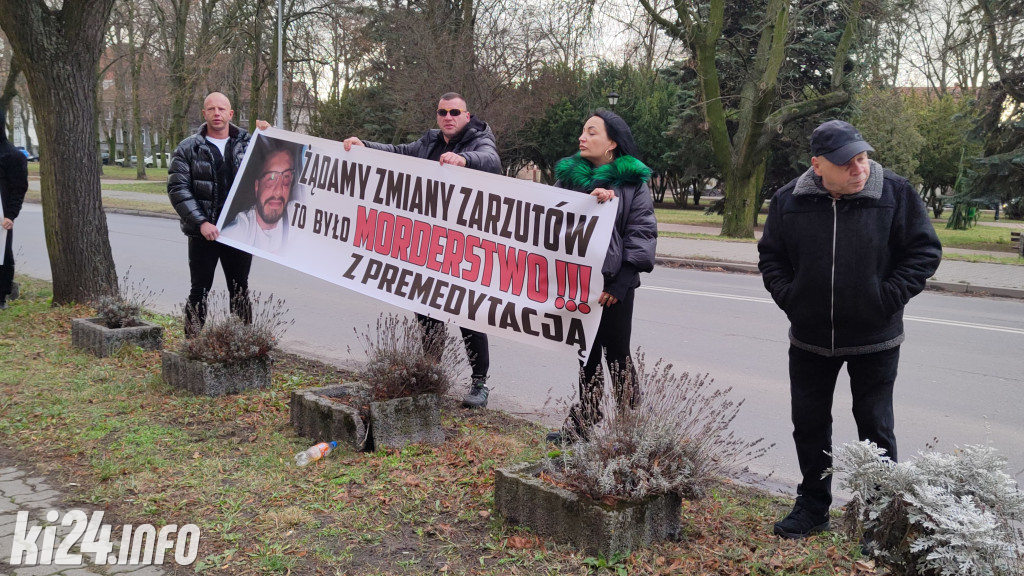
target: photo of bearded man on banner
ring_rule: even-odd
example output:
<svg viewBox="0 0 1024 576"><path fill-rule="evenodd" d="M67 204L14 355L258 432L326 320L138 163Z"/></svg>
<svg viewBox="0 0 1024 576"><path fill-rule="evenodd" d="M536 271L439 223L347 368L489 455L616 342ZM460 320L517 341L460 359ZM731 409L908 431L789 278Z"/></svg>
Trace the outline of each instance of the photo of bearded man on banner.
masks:
<svg viewBox="0 0 1024 576"><path fill-rule="evenodd" d="M294 184L301 165L303 145L262 136L253 140L251 155L241 176L225 219L228 224L223 228L222 235L257 249L274 254L280 253L287 245L289 233L289 206L295 201Z"/></svg>

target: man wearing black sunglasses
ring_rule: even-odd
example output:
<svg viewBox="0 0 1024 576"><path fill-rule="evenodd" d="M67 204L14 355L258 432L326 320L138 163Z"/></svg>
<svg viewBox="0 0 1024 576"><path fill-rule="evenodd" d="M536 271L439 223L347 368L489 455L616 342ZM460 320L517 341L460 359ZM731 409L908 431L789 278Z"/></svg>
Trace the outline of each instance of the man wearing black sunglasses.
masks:
<svg viewBox="0 0 1024 576"><path fill-rule="evenodd" d="M437 129L428 130L421 138L411 143L395 145L361 141L357 136L348 138L342 142L346 151L355 145L396 153L497 174L501 174L501 163L497 150L493 133L488 125L469 112L465 99L458 93L450 92L441 96L437 109ZM469 394L463 400L463 405L471 408L486 407L489 391L486 385L489 366L489 355L487 334L463 328L461 330L472 369L472 380ZM424 327L425 335L437 330L445 330L444 323L426 316L417 314L418 319Z"/></svg>

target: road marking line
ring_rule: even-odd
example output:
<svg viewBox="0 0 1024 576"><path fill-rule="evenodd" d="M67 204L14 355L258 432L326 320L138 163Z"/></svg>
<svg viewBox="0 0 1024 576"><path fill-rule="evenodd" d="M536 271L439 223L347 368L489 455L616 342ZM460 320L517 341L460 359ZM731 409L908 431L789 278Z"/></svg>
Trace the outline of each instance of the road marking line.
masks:
<svg viewBox="0 0 1024 576"><path fill-rule="evenodd" d="M904 320L909 320L935 324L978 329L1024 335L1024 329L1020 329L1000 326L973 323L948 320L941 320L929 318L909 316L904 316Z"/></svg>
<svg viewBox="0 0 1024 576"><path fill-rule="evenodd" d="M679 289L646 285L639 288L643 289L673 293L685 294L718 298L744 301L768 303L774 303L771 298L744 296L705 292Z"/></svg>
<svg viewBox="0 0 1024 576"><path fill-rule="evenodd" d="M1024 335L1024 329L966 322L911 316L904 315L905 320L959 327ZM680 289L647 285L639 287L642 289L665 292L743 301L766 303L774 303L771 298L734 295Z"/></svg>

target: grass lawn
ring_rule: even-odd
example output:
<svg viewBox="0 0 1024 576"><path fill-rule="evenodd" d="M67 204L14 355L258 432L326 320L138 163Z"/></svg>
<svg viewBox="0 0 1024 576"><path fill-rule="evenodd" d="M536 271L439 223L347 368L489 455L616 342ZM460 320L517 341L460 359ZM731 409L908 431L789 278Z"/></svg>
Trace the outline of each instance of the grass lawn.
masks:
<svg viewBox="0 0 1024 576"><path fill-rule="evenodd" d="M132 192L139 192L152 194L167 195L167 185L166 181L152 182L110 182L101 180L101 188L104 190L112 190Z"/></svg>
<svg viewBox="0 0 1024 576"><path fill-rule="evenodd" d="M793 502L731 483L721 484L702 500L683 503L683 541L656 545L623 558L597 559L503 522L493 511L493 469L542 456L548 450L540 427L497 411L469 411L448 400L442 413L447 439L442 447L419 446L373 454L338 451L304 469L291 466L292 455L311 443L295 435L288 423L290 391L351 379L351 375L325 365L286 354L277 355L271 388L228 397L202 398L166 386L161 380L159 353L126 348L112 358L98 359L70 348L70 320L92 314L86 306L51 307L49 284L20 277L22 298L13 302L0 325L0 452L5 462L44 477L65 494L63 509L105 510L104 522L115 526L111 539L119 541L121 524L197 524L202 532L197 564L186 567L164 566L177 574L473 574L490 575L587 574L686 575L697 574L777 576L799 574L824 576L870 574L857 564L860 547L835 534L823 534L797 543L770 536L771 525ZM179 321L166 315L151 318L167 328L165 347L176 348L182 337Z"/></svg>
<svg viewBox="0 0 1024 576"><path fill-rule="evenodd" d="M103 165L101 179L108 179L133 180L137 179L137 167L121 167L114 165ZM159 181L166 182L168 172L166 168L154 167L150 168L146 168L146 179L152 181ZM30 177L39 177L40 164L37 162L30 162L28 166Z"/></svg>
<svg viewBox="0 0 1024 576"><path fill-rule="evenodd" d="M103 198L103 206L107 209L116 209L126 211L136 211L146 213L173 215L177 214L171 205L169 200L165 203L158 203L111 197ZM29 202L41 203L41 194L39 190L33 190L31 189L27 191L25 199ZM164 187L162 194L166 195L166 190ZM120 190L122 186L118 185L116 189Z"/></svg>
<svg viewBox="0 0 1024 576"><path fill-rule="evenodd" d="M966 230L954 230L945 228L945 222L935 222L934 226L936 232L944 246L980 250L1004 250L1012 253L1012 246L1010 242L1011 230L1006 228L992 226L976 225Z"/></svg>
<svg viewBox="0 0 1024 576"><path fill-rule="evenodd" d="M681 224L694 225L710 225L721 227L722 223L722 216L716 214L708 215L703 213L706 206L702 206L698 209L689 208L685 209L679 208L669 204L663 203L655 206L655 214L659 223Z"/></svg>

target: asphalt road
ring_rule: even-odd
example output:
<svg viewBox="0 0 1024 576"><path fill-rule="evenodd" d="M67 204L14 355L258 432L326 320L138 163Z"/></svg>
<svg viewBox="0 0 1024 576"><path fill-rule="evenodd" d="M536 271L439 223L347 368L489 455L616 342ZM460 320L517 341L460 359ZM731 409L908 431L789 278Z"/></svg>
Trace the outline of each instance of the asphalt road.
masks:
<svg viewBox="0 0 1024 576"><path fill-rule="evenodd" d="M964 444L992 444L1008 458L1007 471L1021 481L1024 477L1024 367L1020 356L1024 339L1024 301L977 298L926 292L913 300L906 311L906 337L896 390L897 434L903 459L931 444L946 452ZM798 479L789 418L787 367L787 321L765 292L759 276L661 268L646 276L636 299L633 339L651 361L660 357L691 374L708 373L720 387L733 387L731 398L747 400L732 428L743 438L762 438L775 445L768 455L750 464L752 471L769 477L767 485L793 491ZM250 288L284 298L296 323L285 336L286 349L345 365L355 365L362 354L354 328L365 330L383 312L400 312L390 306L270 262L255 259L250 280ZM491 406L555 425L561 420L567 396L575 389L576 365L552 353L495 337L491 341ZM160 293L152 307L162 312L177 311L189 287L185 239L174 220L112 214L108 216L112 246L119 273L132 266L131 277ZM39 205L26 205L16 224L15 251L18 272L45 279L50 278ZM856 440L845 373L840 377L833 413L836 443ZM214 289L223 288L223 277L219 271Z"/></svg>

